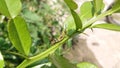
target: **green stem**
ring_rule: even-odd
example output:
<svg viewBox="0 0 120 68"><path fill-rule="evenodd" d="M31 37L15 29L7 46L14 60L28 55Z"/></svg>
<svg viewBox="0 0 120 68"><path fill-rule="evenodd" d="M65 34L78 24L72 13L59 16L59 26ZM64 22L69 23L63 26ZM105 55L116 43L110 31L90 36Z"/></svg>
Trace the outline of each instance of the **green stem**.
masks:
<svg viewBox="0 0 120 68"><path fill-rule="evenodd" d="M65 38L59 42L55 44L51 47L45 51L35 56L28 58L30 59L26 59L18 66L16 67L18 68L24 68L33 63L37 61L39 61L43 59L52 53L64 43L70 38L72 37L69 36L65 36Z"/></svg>
<svg viewBox="0 0 120 68"><path fill-rule="evenodd" d="M57 43L55 44L51 47L45 51L35 56L28 58L30 59L26 59L16 68L24 68L33 63L37 61L39 61L43 59L52 53L63 44L70 38L76 35L77 34L81 33L82 32L93 23L97 20L104 17L105 16L110 14L106 13L108 12L104 13L100 15L95 18L94 18L89 21L88 22L88 23L84 25L83 29L81 29L79 33L77 31L75 32L70 36L65 36L65 38Z"/></svg>
<svg viewBox="0 0 120 68"><path fill-rule="evenodd" d="M87 22L89 23L83 24L83 30L87 28L93 24L93 23L102 18L113 13L113 11L112 13L110 9L109 11L107 11L97 16L92 18L92 19Z"/></svg>
<svg viewBox="0 0 120 68"><path fill-rule="evenodd" d="M83 25L83 28L79 30L79 33L77 31L72 34L71 36L65 36L65 38L57 43L55 44L51 47L45 51L37 55L24 60L17 68L24 68L33 63L37 61L39 61L43 59L52 53L63 44L70 38L77 34L78 34L82 32L87 28L90 26L96 21L104 17L113 13L114 12L108 11L106 12L105 12L101 14L96 17L95 17L88 21L88 23Z"/></svg>

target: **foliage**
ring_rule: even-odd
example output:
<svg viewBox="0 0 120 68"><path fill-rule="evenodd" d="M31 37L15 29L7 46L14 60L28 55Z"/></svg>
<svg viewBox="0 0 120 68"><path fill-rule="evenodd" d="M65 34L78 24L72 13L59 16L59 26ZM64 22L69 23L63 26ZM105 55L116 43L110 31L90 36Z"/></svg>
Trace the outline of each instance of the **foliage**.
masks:
<svg viewBox="0 0 120 68"><path fill-rule="evenodd" d="M108 24L104 23L102 24L97 24L94 26L93 24L92 28L101 28L110 30L119 31L120 31L120 26L118 25L112 24Z"/></svg>
<svg viewBox="0 0 120 68"><path fill-rule="evenodd" d="M9 35L9 37L12 43L17 50L21 53L25 55L28 55L30 50L31 42L31 38L27 28L27 24L26 26L24 19L22 17L18 16L16 17L12 20L10 20L10 22L8 24L8 30L7 28ZM19 25L20 22L21 25Z"/></svg>
<svg viewBox="0 0 120 68"><path fill-rule="evenodd" d="M92 18L94 14L93 13L93 6L91 1L87 1L89 2L85 2L81 5L80 10L80 15L82 22L86 22L88 19ZM85 10L88 9L88 11ZM87 9L84 9L85 8Z"/></svg>
<svg viewBox="0 0 120 68"><path fill-rule="evenodd" d="M0 51L0 68L3 68L4 66L4 62L3 57Z"/></svg>
<svg viewBox="0 0 120 68"><path fill-rule="evenodd" d="M1 19L2 22L0 28L1 26L1 31L5 29L6 33L4 34L8 34L10 40L12 44L8 44L11 43L8 41L8 43L4 43L6 40L4 40L4 36L7 40L9 38L6 35L2 34L0 38L0 42L3 45L7 44L11 46L5 46L9 48L5 49L6 50L1 49L1 52L5 52L9 53L12 58L12 59L16 60L16 58L21 60L18 64L11 66L12 65L8 65L8 67L15 67L19 68L32 67L37 64L41 64L41 63L47 66L49 66L50 65L44 63L53 62L51 63L55 64L50 66L61 68L72 67L79 68L89 66L89 68L93 68L97 67L93 65L88 63L84 63L74 64L67 60L63 57L62 56L63 54L59 51L63 51L59 48L61 48L61 46L71 38L79 34L84 32L87 28L102 28L112 30L120 31L120 27L118 25L110 24L100 24L94 25L95 22L100 19L106 16L114 13L119 11L120 9L120 4L119 6L120 1L118 0L116 0L115 4L113 6L110 10L103 12L102 11L104 7L103 0L96 0L90 1L83 3L83 4L80 9L81 12L79 14L74 10L78 7L76 3L72 0L64 0L64 1L69 8L72 16L68 18L65 29L62 29L60 25L58 25L58 21L54 17L54 12L49 9L51 8L47 5L46 5L42 3L47 3L46 1L42 1L42 2L38 0L31 1L31 0L24 1L22 0L23 6L23 8L21 8L21 4L20 0L15 0L14 2L11 0L8 1L4 0L0 0L0 13L3 15L0 17L4 17L5 15L5 18ZM45 60L47 59L44 58L50 58L50 61L49 59L43 63L40 61ZM56 39L58 40L54 43L50 43L55 40ZM11 54L14 54L18 56L11 56ZM90 9L88 13L85 13L89 10L86 8L88 8ZM3 54L6 56L4 58L6 59L7 54ZM48 16L52 16L53 14L53 19L50 17ZM39 41L40 43L38 44L35 42ZM76 27L71 29L72 25L74 27ZM41 5L44 5L44 7L39 6ZM34 6L31 6L31 4L34 4ZM38 10L37 11L38 8L42 8ZM91 14L89 15L87 17L87 14ZM54 29L59 29L55 31ZM27 2L30 2L28 5ZM3 65L3 63L0 63L1 64ZM6 19L6 20L3 19L7 18ZM4 32L5 31L1 32L4 33ZM38 63L35 62L39 61L38 62ZM7 65L6 63L5 67ZM33 66L31 65L32 63L33 65ZM3 25L6 24L5 26ZM71 65L70 67L68 66ZM89 8L88 6L89 4ZM7 24L7 28L6 26ZM27 27L28 25L28 29ZM32 38L32 42L31 40Z"/></svg>
<svg viewBox="0 0 120 68"><path fill-rule="evenodd" d="M22 9L22 13L21 14L23 18L24 18L27 23L28 28L31 36L32 38L32 45L31 47L29 56L32 56L42 52L51 46L50 45L50 44L54 44L56 41L56 40L60 34L62 29L61 25L59 25L58 20L60 18L56 18L56 15L57 11L55 11L52 9L51 8L47 3L46 5L47 1L42 1L41 0L39 5L38 3L40 2L33 1L24 1L26 0L22 1L23 5ZM9 67L12 68L10 67L14 67L19 64L20 64L20 63L23 59L27 57L28 56L25 56L21 54L15 53L18 51L12 46L11 45L11 44L9 40L8 41L7 28L7 21L8 21L6 17L2 15L0 15L1 19L0 20L0 38L1 42L0 45L0 49L3 54L6 57L4 57L6 61L4 62L6 62L5 66ZM63 16L63 12L61 15L57 15L57 17ZM45 62L43 63L49 62L45 60ZM61 10L59 11L63 11L65 10ZM32 10L31 8L32 6ZM57 8L56 10L58 10ZM40 6L41 5L43 6ZM39 6L41 7L38 7ZM55 26L52 26L53 25Z"/></svg>
<svg viewBox="0 0 120 68"><path fill-rule="evenodd" d="M53 54L49 56L51 57L50 58L53 64L58 68L76 68L76 65L74 64L72 64L69 62L70 61L59 55Z"/></svg>
<svg viewBox="0 0 120 68"><path fill-rule="evenodd" d="M22 6L20 0L14 0L12 1L8 0L10 1L5 0L1 0L0 3L0 10L1 8L0 12L6 16L10 18L14 18L15 17L19 14ZM13 9L14 9L14 10L13 11Z"/></svg>
<svg viewBox="0 0 120 68"><path fill-rule="evenodd" d="M90 63L86 62L81 62L83 63L77 64L77 67L79 68L98 68L96 66Z"/></svg>

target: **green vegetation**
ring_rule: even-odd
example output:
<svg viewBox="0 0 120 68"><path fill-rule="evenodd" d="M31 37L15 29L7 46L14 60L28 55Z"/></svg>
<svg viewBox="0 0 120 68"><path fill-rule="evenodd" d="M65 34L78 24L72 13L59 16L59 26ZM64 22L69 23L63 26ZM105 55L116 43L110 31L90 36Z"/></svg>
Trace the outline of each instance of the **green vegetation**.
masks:
<svg viewBox="0 0 120 68"><path fill-rule="evenodd" d="M62 45L66 43L67 48L69 48L71 44L71 38L79 34L84 32L86 29L91 28L100 28L118 31L120 31L120 26L113 24L94 24L96 21L106 16L120 11L120 0L117 0L110 10L103 12L104 6L103 0L99 0L88 1L82 4L81 8L80 9L80 14L75 11L78 7L76 3L72 0L64 0L70 11L72 16L68 16L70 17L65 21L65 27L61 26L55 15L56 15L57 11L53 11L47 3L47 1L37 0L21 0L23 1L17 0L8 0L10 1L4 0L0 0L0 14L1 12L0 19L0 50L2 54L2 56L0 53L0 65L1 67L10 68L15 68L13 67L20 68L28 68L32 67L34 68L37 66L43 66L40 68L82 68L80 67L89 68L97 68L96 66L92 64L87 62L79 63L72 63L62 56L63 54L63 49ZM63 13L58 17L60 18L65 14ZM61 3L62 2L58 0L61 5L66 6ZM63 10L64 12L69 10Z"/></svg>

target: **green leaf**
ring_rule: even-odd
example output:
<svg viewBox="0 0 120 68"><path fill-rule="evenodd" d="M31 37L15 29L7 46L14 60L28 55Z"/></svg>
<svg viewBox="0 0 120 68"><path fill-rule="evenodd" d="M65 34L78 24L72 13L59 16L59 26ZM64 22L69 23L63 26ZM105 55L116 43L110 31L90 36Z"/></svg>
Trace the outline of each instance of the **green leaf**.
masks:
<svg viewBox="0 0 120 68"><path fill-rule="evenodd" d="M78 15L74 10L77 9L78 6L77 5L73 0L64 0L66 4L67 4L70 9L72 15L74 19L76 27L76 31L77 30L82 28L82 23Z"/></svg>
<svg viewBox="0 0 120 68"><path fill-rule="evenodd" d="M82 23L79 16L78 15L75 11L71 9L71 13L74 19L76 27L76 31L77 30L82 28Z"/></svg>
<svg viewBox="0 0 120 68"><path fill-rule="evenodd" d="M120 0L115 0L115 2L111 9L109 11L112 13L120 11Z"/></svg>
<svg viewBox="0 0 120 68"><path fill-rule="evenodd" d="M37 61L39 61L43 59L51 54L55 52L55 50L59 48L59 47L63 45L63 43L65 43L70 37L69 36L65 36L65 38L60 41L59 42L55 44L51 47L43 52L35 56L29 58L29 59L30 60L26 59L16 68L24 68L33 63Z"/></svg>
<svg viewBox="0 0 120 68"><path fill-rule="evenodd" d="M68 17L65 21L65 29L66 31L68 36L70 36L74 31L75 33L76 27L74 20L72 16Z"/></svg>
<svg viewBox="0 0 120 68"><path fill-rule="evenodd" d="M87 1L89 2L85 2L81 5L80 10L80 17L82 21L83 22L84 22L93 17L94 13L93 8L92 1Z"/></svg>
<svg viewBox="0 0 120 68"><path fill-rule="evenodd" d="M70 63L70 61L63 57L59 55L53 55L55 54L51 55L50 54L50 59L54 65L58 68L77 68L75 64Z"/></svg>
<svg viewBox="0 0 120 68"><path fill-rule="evenodd" d="M23 11L23 15L28 21L32 22L30 21L35 22L41 21L40 20L40 16L39 15L35 13L30 11L31 10L26 9Z"/></svg>
<svg viewBox="0 0 120 68"><path fill-rule="evenodd" d="M4 62L3 57L0 51L0 68L3 68L4 66Z"/></svg>
<svg viewBox="0 0 120 68"><path fill-rule="evenodd" d="M97 15L100 14L104 7L104 5L103 0L93 0L93 3L95 12Z"/></svg>
<svg viewBox="0 0 120 68"><path fill-rule="evenodd" d="M72 0L64 0L67 5L69 8L74 10L78 8L78 5Z"/></svg>
<svg viewBox="0 0 120 68"><path fill-rule="evenodd" d="M22 6L20 0L0 0L0 13L1 13L6 16L10 18L14 18L15 17L20 13Z"/></svg>
<svg viewBox="0 0 120 68"><path fill-rule="evenodd" d="M90 63L86 62L82 62L76 65L78 66L76 67L81 68L99 68L94 65Z"/></svg>
<svg viewBox="0 0 120 68"><path fill-rule="evenodd" d="M28 55L30 50L31 42L31 38L29 33L27 27L26 23L22 17L18 16L16 17L8 23L8 31L9 37L12 43L19 52L23 54Z"/></svg>
<svg viewBox="0 0 120 68"><path fill-rule="evenodd" d="M115 24L109 24L105 23L103 24L97 24L91 27L92 28L101 28L110 30L119 31L120 31L120 26Z"/></svg>

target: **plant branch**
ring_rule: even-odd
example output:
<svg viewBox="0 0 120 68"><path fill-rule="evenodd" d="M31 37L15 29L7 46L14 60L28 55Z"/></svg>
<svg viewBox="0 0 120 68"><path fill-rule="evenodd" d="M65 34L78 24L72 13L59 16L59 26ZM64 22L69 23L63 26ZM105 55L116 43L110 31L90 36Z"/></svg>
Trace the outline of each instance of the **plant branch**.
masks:
<svg viewBox="0 0 120 68"><path fill-rule="evenodd" d="M70 38L77 35L81 33L92 24L99 19L100 19L112 13L108 13L110 12L109 11L105 12L101 14L94 18L93 18L89 21L88 22L86 25L85 23L83 29L80 29L78 33L78 31L74 32L71 36L65 36L62 40L55 44L47 50L35 56L28 58L30 59L26 59L16 68L24 68L37 61L39 61L43 59L52 53L63 44Z"/></svg>
<svg viewBox="0 0 120 68"><path fill-rule="evenodd" d="M52 53L63 44L70 38L77 35L81 33L86 29L90 27L93 23L102 18L115 12L116 11L112 11L111 10L107 11L97 16L95 16L90 20L87 22L89 23L83 24L83 28L81 29L76 30L76 32L75 32L70 36L65 36L62 40L55 44L51 47L45 51L35 56L28 58L30 59L26 59L16 68L24 68L37 61L39 61L43 59Z"/></svg>
<svg viewBox="0 0 120 68"><path fill-rule="evenodd" d="M35 56L28 58L30 59L26 59L18 66L16 67L18 68L24 68L33 63L37 61L39 61L43 59L49 55L51 54L63 44L70 38L71 38L72 35L73 37L75 33L74 32L71 36L66 36L63 38L64 39L55 44L51 47L45 51Z"/></svg>
<svg viewBox="0 0 120 68"><path fill-rule="evenodd" d="M87 28L93 24L93 23L102 18L115 12L116 11L114 11L109 10L105 12L100 14L100 15L94 17L90 20L87 22L89 23L83 24L83 30Z"/></svg>

